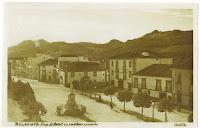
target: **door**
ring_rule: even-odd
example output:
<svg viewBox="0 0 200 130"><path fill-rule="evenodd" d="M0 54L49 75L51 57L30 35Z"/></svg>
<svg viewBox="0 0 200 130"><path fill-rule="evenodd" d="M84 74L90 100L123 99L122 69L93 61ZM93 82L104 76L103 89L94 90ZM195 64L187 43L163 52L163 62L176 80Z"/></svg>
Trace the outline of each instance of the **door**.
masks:
<svg viewBox="0 0 200 130"><path fill-rule="evenodd" d="M118 81L118 87L119 89L123 89L123 81L124 80L120 79Z"/></svg>
<svg viewBox="0 0 200 130"><path fill-rule="evenodd" d="M46 70L42 70L42 80L45 81L46 79Z"/></svg>

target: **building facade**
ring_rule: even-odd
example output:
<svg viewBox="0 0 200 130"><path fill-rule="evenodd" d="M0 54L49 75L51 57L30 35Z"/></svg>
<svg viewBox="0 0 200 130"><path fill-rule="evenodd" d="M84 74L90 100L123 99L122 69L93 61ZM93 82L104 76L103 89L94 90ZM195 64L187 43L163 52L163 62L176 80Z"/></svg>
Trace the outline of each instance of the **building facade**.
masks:
<svg viewBox="0 0 200 130"><path fill-rule="evenodd" d="M74 81L80 81L84 76L88 76L96 85L100 84L105 86L107 85L108 77L107 68L103 67L98 63L88 62L73 62L75 63L71 63L64 71L63 75L63 79L60 81L64 81L61 83L65 86L70 86L73 80Z"/></svg>
<svg viewBox="0 0 200 130"><path fill-rule="evenodd" d="M189 61L187 61L177 65L171 69L172 71L172 83L174 90L173 89L174 93L175 101L178 105L180 109L179 110L182 108L187 108L192 110L193 108L193 63L190 59Z"/></svg>
<svg viewBox="0 0 200 130"><path fill-rule="evenodd" d="M43 54L37 53L35 57L28 57L27 60L26 73L26 77L32 79L39 79L39 71L38 64L43 62L44 61L45 61L49 59L55 59L49 54Z"/></svg>
<svg viewBox="0 0 200 130"><path fill-rule="evenodd" d="M26 77L26 68L27 62L26 58L23 58L18 57L14 58L9 58L8 60L10 64L11 68L11 75L19 77Z"/></svg>
<svg viewBox="0 0 200 130"><path fill-rule="evenodd" d="M147 92L151 97L155 99L155 101L158 101L159 99L166 98L170 100L172 100L172 98L174 98L172 93L173 93L172 83L172 79L171 77L172 73L170 69L173 66L169 64L154 64L150 66L133 74L133 86L131 90L134 94L137 94L139 92Z"/></svg>
<svg viewBox="0 0 200 130"><path fill-rule="evenodd" d="M38 68L39 72L39 81L46 82L56 82L54 83L58 82L58 77L57 68L56 68L58 63L58 59L50 59L48 60L41 62L43 63L38 64L39 70Z"/></svg>
<svg viewBox="0 0 200 130"><path fill-rule="evenodd" d="M109 82L111 86L113 86L117 87L121 89L125 88L126 89L130 89L133 82L132 78L132 74L133 74L151 65L156 64L172 64L172 58L168 57L166 57L158 53L150 51L134 51L136 52L131 52L125 53L115 56L111 57L109 60Z"/></svg>

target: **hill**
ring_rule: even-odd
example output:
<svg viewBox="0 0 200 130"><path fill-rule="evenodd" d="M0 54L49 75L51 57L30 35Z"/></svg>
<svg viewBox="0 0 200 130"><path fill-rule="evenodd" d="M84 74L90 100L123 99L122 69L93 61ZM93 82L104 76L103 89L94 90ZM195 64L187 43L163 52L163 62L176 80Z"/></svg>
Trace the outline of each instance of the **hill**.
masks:
<svg viewBox="0 0 200 130"><path fill-rule="evenodd" d="M187 57L188 56L192 56L193 50L193 31L182 31L178 30L162 32L161 32L157 30L154 31L136 39L128 40L126 42L122 42L118 40L114 39L109 42L104 44L100 44L85 42L72 43L60 42L48 42L42 39L38 40L40 44L38 47L34 45L36 41L28 40L23 41L17 45L8 48L8 57L21 57L34 56L37 52L44 53L44 54L51 53L53 57L58 57L62 54L72 54L83 55L87 56L90 60L100 60L109 58L109 57L123 53L132 51L137 50L149 50L158 52L168 56L178 57L179 56Z"/></svg>

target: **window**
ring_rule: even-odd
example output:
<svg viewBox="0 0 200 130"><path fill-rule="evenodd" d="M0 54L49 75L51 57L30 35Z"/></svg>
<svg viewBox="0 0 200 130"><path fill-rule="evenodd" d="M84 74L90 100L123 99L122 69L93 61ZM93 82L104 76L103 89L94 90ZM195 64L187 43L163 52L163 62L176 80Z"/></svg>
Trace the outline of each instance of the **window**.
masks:
<svg viewBox="0 0 200 130"><path fill-rule="evenodd" d="M113 69L111 75L114 76L114 71Z"/></svg>
<svg viewBox="0 0 200 130"><path fill-rule="evenodd" d="M45 68L45 65L43 65L43 68Z"/></svg>
<svg viewBox="0 0 200 130"><path fill-rule="evenodd" d="M62 66L62 61L59 61L59 65Z"/></svg>
<svg viewBox="0 0 200 130"><path fill-rule="evenodd" d="M156 90L161 91L161 80L156 80Z"/></svg>
<svg viewBox="0 0 200 130"><path fill-rule="evenodd" d="M170 81L166 81L166 91L168 92L172 92L172 82Z"/></svg>
<svg viewBox="0 0 200 130"><path fill-rule="evenodd" d="M168 100L172 101L171 100L171 96L168 96Z"/></svg>
<svg viewBox="0 0 200 130"><path fill-rule="evenodd" d="M129 61L129 67L130 69L132 65L132 61Z"/></svg>
<svg viewBox="0 0 200 130"><path fill-rule="evenodd" d="M134 87L137 88L138 88L138 78L134 78Z"/></svg>
<svg viewBox="0 0 200 130"><path fill-rule="evenodd" d="M111 61L111 64L113 68L114 66L114 61Z"/></svg>
<svg viewBox="0 0 200 130"><path fill-rule="evenodd" d="M53 76L56 76L57 74L56 70L53 70Z"/></svg>
<svg viewBox="0 0 200 130"><path fill-rule="evenodd" d="M131 73L133 72L129 71L129 78L131 78Z"/></svg>
<svg viewBox="0 0 200 130"><path fill-rule="evenodd" d="M146 88L146 78L142 78L142 88Z"/></svg>
<svg viewBox="0 0 200 130"><path fill-rule="evenodd" d="M97 72L95 72L97 71L93 72L93 77L97 77Z"/></svg>
<svg viewBox="0 0 200 130"><path fill-rule="evenodd" d="M131 90L132 84L130 83L128 83L128 88L130 92Z"/></svg>
<svg viewBox="0 0 200 130"><path fill-rule="evenodd" d="M84 76L88 76L88 72L84 72Z"/></svg>
<svg viewBox="0 0 200 130"><path fill-rule="evenodd" d="M152 94L151 93L150 89L149 91L148 89L148 95Z"/></svg>
<svg viewBox="0 0 200 130"><path fill-rule="evenodd" d="M75 72L71 72L71 77L75 77Z"/></svg>

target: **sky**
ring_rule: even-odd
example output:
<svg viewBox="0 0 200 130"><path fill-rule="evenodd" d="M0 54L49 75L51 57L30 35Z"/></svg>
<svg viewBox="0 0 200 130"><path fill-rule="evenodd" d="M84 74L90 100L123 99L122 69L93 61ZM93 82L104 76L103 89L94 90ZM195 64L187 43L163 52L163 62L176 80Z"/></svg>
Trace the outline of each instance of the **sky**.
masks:
<svg viewBox="0 0 200 130"><path fill-rule="evenodd" d="M186 31L187 30L193 30L193 12L192 5L186 4L146 4L124 3L30 3L20 3L8 2L4 4L4 15L3 19L4 25L4 42L9 46L17 45L24 40L33 40L44 39L49 42L62 41L69 43L81 42L106 43L113 39L116 39L124 42L128 40L138 38L142 36L155 30L163 31L180 30Z"/></svg>

